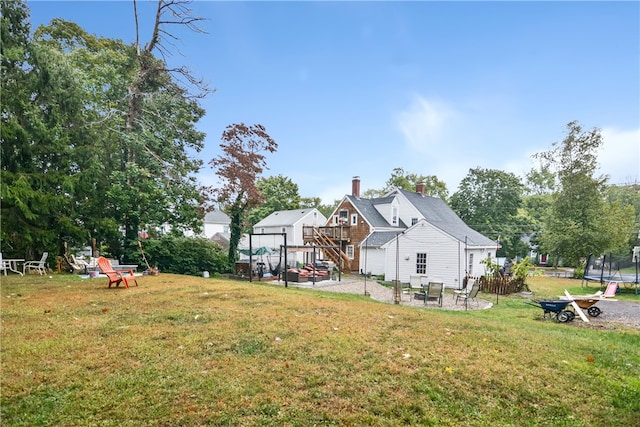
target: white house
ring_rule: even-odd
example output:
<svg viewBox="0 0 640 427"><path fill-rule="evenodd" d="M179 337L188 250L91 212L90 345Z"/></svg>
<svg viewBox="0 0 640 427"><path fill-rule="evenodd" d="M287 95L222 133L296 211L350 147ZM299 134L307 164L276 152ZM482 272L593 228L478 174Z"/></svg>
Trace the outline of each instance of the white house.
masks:
<svg viewBox="0 0 640 427"><path fill-rule="evenodd" d="M464 223L446 203L439 198L424 196L424 184L419 184L414 192L401 189L394 189L381 198L361 198L359 192L360 184L359 177L354 177L352 184L352 194L344 197L325 226L316 230L314 237L318 235L340 247L343 264L350 271L384 276L387 281L398 280L406 284L414 274L422 276L427 280L440 280L449 288L460 288L465 275L478 276L485 274L482 259L496 256L497 243L474 230Z"/></svg>
<svg viewBox="0 0 640 427"><path fill-rule="evenodd" d="M303 234L303 226L320 226L326 223L327 219L320 211L315 208L303 208L291 210L279 211L274 212L253 226L253 234L251 244L252 248L267 247L279 253L280 246L284 244L284 238L281 234L286 232L286 238L287 246L295 247L304 245ZM291 249L287 255L289 261L306 262L303 252ZM260 234L269 234L265 236L260 236Z"/></svg>
<svg viewBox="0 0 640 427"><path fill-rule="evenodd" d="M204 228L203 233L206 238L210 239L216 235L216 234L221 233L228 235L230 231L229 227L231 221L227 214L218 210L207 212L204 218Z"/></svg>
<svg viewBox="0 0 640 427"><path fill-rule="evenodd" d="M375 210L389 217L389 222L393 223L394 219L399 226L396 230L373 231L360 245L360 266L367 265L366 271L375 274L384 274L386 280L398 280L408 282L411 275L421 275L428 280L443 281L446 287L460 288L465 275L478 276L485 274L484 267L481 261L486 258L496 257L497 246L495 242L466 225L441 199L422 195L421 192L412 192L400 189L395 189L386 195L382 204L384 208Z"/></svg>

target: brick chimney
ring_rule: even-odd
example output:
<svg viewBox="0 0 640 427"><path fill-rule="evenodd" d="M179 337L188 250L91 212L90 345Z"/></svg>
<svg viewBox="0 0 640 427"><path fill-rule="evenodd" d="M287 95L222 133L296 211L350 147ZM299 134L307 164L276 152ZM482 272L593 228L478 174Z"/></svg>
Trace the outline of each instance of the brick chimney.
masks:
<svg viewBox="0 0 640 427"><path fill-rule="evenodd" d="M425 183L418 183L416 186L416 192L424 196L425 188Z"/></svg>
<svg viewBox="0 0 640 427"><path fill-rule="evenodd" d="M359 198L360 196L360 180L359 176L354 176L352 180L352 196Z"/></svg>

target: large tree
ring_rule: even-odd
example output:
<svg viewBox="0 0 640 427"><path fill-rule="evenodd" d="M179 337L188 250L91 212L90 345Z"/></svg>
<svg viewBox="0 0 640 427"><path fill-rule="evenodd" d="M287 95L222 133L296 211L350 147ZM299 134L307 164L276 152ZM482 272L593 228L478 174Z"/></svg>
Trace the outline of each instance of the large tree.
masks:
<svg viewBox="0 0 640 427"><path fill-rule="evenodd" d="M177 228L196 228L201 214L199 207L201 201L194 174L201 167L201 161L187 153L200 151L205 134L195 130L195 124L204 113L196 101L208 91L183 68L170 68L162 58L155 57L153 51L165 54L162 44L163 37L173 38L167 27L172 24L192 26L195 19L189 17L185 1L166 1L160 0L151 40L144 48L88 34L76 24L57 19L37 29L33 37L29 39L28 10L23 2L2 2L2 219L2 245L29 257L45 250L56 252L62 241L86 245L94 238L107 246L112 256L124 255L122 228L130 242L137 237L138 229L168 223Z"/></svg>
<svg viewBox="0 0 640 427"><path fill-rule="evenodd" d="M584 131L578 122L574 121L567 124L567 135L561 143L554 143L549 150L537 155L549 169L555 172L557 179L557 190L553 195L551 205L545 218L545 227L541 237L541 250L554 255L556 260L561 259L565 265L578 265L581 259L592 253L597 254L622 248L628 244L634 218L634 210L632 206L623 206L618 202L607 203L604 198L607 176L596 175L598 166L597 153L603 142L600 130L596 128Z"/></svg>
<svg viewBox="0 0 640 427"><path fill-rule="evenodd" d="M635 214L634 221L635 227L632 228L628 236L629 242L629 247L637 246L640 245L640 183L633 183L635 184L617 185L608 186L605 192L605 202L609 204L619 203L619 204L629 210L629 206L633 207Z"/></svg>
<svg viewBox="0 0 640 427"><path fill-rule="evenodd" d="M278 145L269 135L264 126L258 124L248 125L241 123L227 126L222 135L221 154L210 161L210 165L217 171L217 175L220 181L220 186L211 186L204 189L209 193L222 210L230 216L230 237L228 258L231 266L235 264L237 257L237 249L246 219L246 215L250 209L257 207L262 203L263 196L256 184L267 164L265 152L276 152Z"/></svg>
<svg viewBox="0 0 640 427"><path fill-rule="evenodd" d="M119 220L124 226L126 239L130 242L136 239L141 227L166 222L177 228L198 228L201 215L201 201L194 174L200 169L202 162L189 156L187 148L199 153L203 147L204 134L196 130L194 125L205 113L196 101L211 92L205 83L196 77L184 66L169 66L165 58L175 47L176 36L168 29L172 26L182 26L196 32L203 32L197 25L203 18L192 15L189 0L158 0L154 23L148 41L142 46L138 22L137 1L133 0L136 34L135 49L136 69L128 86L127 102L120 148L120 168L113 174L114 190L109 193L110 198L119 208ZM153 206L165 206L164 210L159 210Z"/></svg>
<svg viewBox="0 0 640 427"><path fill-rule="evenodd" d="M448 197L448 191L445 183L433 175L422 175L406 172L402 167L396 167L393 170L389 179L387 180L383 189L368 189L363 192L363 197L380 197L392 190L394 188L398 188L415 192L418 184L424 184L424 195L438 197L446 201Z"/></svg>
<svg viewBox="0 0 640 427"><path fill-rule="evenodd" d="M301 207L301 200L298 185L294 183L291 179L281 175L264 178L259 178L255 184L263 198L263 202L248 213L247 218L247 230L252 231L252 226L272 213L277 211L297 209Z"/></svg>
<svg viewBox="0 0 640 427"><path fill-rule="evenodd" d="M519 210L522 205L522 197L523 187L518 177L511 173L490 169L475 168L470 170L460 184L457 191L451 196L450 203L451 208L472 228L495 240L499 240L502 247L500 254L510 257L518 256L524 247L519 243L524 233L522 221L518 218Z"/></svg>
<svg viewBox="0 0 640 427"><path fill-rule="evenodd" d="M540 243L539 237L544 226L544 220L552 203L552 196L555 191L556 185L556 178L554 173L550 170L548 165L541 164L536 168L532 168L525 176L525 183L524 192L522 200L522 208L519 213L519 217L525 225L525 230L528 230L528 237L531 247L539 247Z"/></svg>
<svg viewBox="0 0 640 427"><path fill-rule="evenodd" d="M78 205L75 195L78 182L76 178L81 160L77 154L78 150L88 145L92 135L86 132L85 122L95 117L94 113L85 107L86 89L77 83L83 77L67 57L49 44L31 40L28 10L23 2L2 2L2 80L1 84L2 112L1 118L2 158L1 178L2 184L2 249L4 253L13 253L27 259L40 256L43 251L57 253L62 240L72 240L82 235L82 228L77 219Z"/></svg>
<svg viewBox="0 0 640 427"><path fill-rule="evenodd" d="M300 207L307 208L315 208L319 210L324 216L328 218L339 204L341 200L335 200L330 204L323 204L321 197L302 197Z"/></svg>

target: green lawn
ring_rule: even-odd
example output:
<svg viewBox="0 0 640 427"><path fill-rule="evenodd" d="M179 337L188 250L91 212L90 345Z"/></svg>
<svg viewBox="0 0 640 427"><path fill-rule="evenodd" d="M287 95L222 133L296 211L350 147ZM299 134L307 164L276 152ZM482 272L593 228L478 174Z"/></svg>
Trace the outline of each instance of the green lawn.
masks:
<svg viewBox="0 0 640 427"><path fill-rule="evenodd" d="M628 328L591 328L541 319L542 310L526 305L520 297L502 297L491 310L460 312L422 309L378 303L363 296L328 293L265 284L162 274L139 278L140 287L127 289L106 289L106 279L81 280L67 275L16 277L1 277L1 426L193 426L197 425L288 426L332 425L341 426L396 425L471 426L640 426L640 329ZM579 295L580 281L535 277L529 285L536 295L559 296L566 287ZM640 297L629 294L623 298L640 301Z"/></svg>

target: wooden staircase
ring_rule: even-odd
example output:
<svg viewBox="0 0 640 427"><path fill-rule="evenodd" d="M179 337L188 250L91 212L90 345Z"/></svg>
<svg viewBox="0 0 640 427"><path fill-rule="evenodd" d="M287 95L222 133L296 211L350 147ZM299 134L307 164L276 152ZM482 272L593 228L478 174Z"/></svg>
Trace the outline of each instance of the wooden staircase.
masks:
<svg viewBox="0 0 640 427"><path fill-rule="evenodd" d="M351 263L349 257L340 248L340 244L336 244L327 234L314 226L313 233L313 241L316 246L324 246L322 249L327 257L338 266L342 265L342 273L349 274L351 270ZM333 248L328 246L338 246L338 248Z"/></svg>

